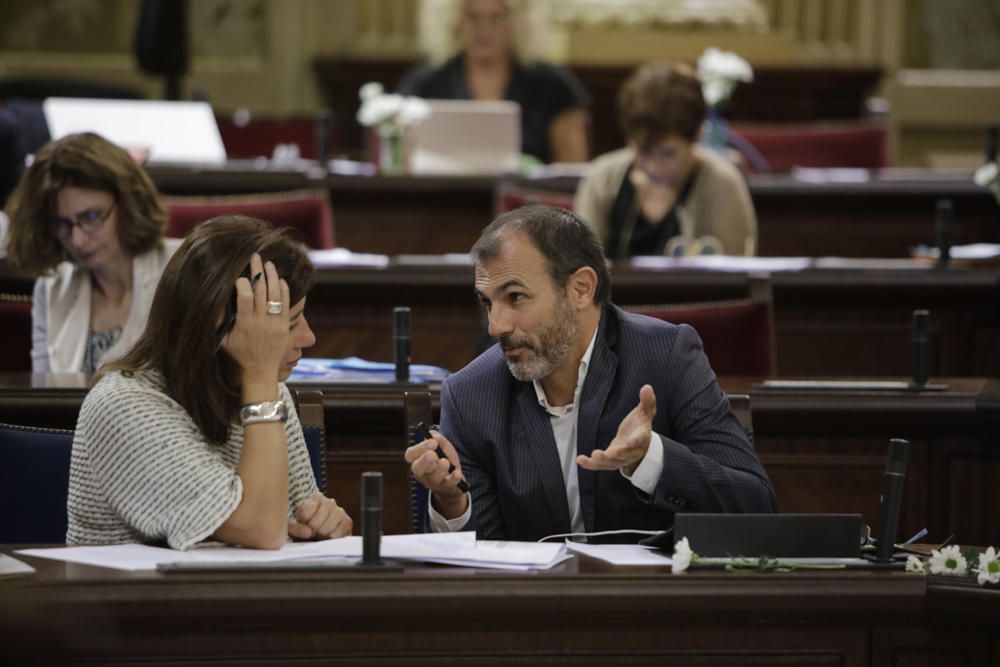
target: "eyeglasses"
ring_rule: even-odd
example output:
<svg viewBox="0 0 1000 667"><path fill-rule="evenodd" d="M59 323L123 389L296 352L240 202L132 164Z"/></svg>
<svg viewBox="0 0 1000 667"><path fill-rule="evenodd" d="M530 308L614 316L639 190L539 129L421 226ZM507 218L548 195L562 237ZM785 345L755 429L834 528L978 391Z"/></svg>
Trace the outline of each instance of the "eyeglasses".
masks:
<svg viewBox="0 0 1000 667"><path fill-rule="evenodd" d="M77 214L71 218L56 218L53 222L56 237L60 239L68 239L72 234L73 228L78 227L89 235L100 229L116 208L116 203L113 203L108 209L104 210L98 208L88 209Z"/></svg>

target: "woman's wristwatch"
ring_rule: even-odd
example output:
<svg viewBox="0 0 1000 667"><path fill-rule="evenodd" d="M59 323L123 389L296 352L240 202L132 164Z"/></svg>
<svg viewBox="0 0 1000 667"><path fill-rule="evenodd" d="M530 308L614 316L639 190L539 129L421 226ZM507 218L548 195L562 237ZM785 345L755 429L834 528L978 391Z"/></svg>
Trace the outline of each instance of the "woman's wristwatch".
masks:
<svg viewBox="0 0 1000 667"><path fill-rule="evenodd" d="M257 423L286 422L288 417L288 411L286 403L281 400L276 401L267 401L249 404L242 406L240 413L241 422L244 426Z"/></svg>

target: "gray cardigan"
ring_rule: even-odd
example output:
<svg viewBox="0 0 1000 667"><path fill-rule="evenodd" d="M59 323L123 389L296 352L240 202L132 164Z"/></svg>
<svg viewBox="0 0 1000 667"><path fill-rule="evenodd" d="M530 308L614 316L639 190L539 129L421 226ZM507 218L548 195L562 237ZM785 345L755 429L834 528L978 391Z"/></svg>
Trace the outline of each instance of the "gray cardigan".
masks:
<svg viewBox="0 0 1000 667"><path fill-rule="evenodd" d="M695 151L701 162L700 170L688 198L678 212L682 237L691 240L706 236L714 236L720 242L725 254L753 256L757 247L757 220L745 179L736 167L713 151L696 146ZM610 223L609 218L614 200L635 158L635 151L629 147L602 155L593 160L577 189L574 205L575 211L594 227L602 241L606 243Z"/></svg>

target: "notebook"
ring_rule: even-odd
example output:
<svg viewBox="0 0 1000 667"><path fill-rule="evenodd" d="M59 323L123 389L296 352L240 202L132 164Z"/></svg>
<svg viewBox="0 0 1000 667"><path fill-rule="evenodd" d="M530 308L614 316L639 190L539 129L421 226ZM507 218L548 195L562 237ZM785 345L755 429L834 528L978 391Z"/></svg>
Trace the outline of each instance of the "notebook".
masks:
<svg viewBox="0 0 1000 667"><path fill-rule="evenodd" d="M427 118L409 130L409 173L417 175L494 175L518 170L521 141L520 118L520 105L510 101L442 100L427 100L430 112Z"/></svg>

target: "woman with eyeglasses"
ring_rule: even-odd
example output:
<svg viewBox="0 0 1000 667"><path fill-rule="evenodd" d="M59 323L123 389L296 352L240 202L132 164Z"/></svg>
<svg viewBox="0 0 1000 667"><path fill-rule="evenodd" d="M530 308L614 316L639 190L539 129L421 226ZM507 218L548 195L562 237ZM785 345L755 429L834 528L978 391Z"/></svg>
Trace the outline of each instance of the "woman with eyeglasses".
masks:
<svg viewBox="0 0 1000 667"><path fill-rule="evenodd" d="M94 372L104 363L122 357L143 331L156 285L168 260L180 241L163 239L168 215L150 178L126 151L93 133L81 133L50 142L38 152L11 197L7 209L10 220L8 259L14 272L36 279L33 295L32 371L37 372Z"/></svg>
<svg viewBox="0 0 1000 667"><path fill-rule="evenodd" d="M588 97L582 85L570 71L542 60L540 56L548 45L544 30L548 23L544 14L546 3L541 0L423 0L419 16L420 40L431 61L408 73L398 87L398 93L432 99L510 100L520 104L522 152L544 162L582 162L588 159Z"/></svg>
<svg viewBox="0 0 1000 667"><path fill-rule="evenodd" d="M578 187L573 208L598 231L609 259L622 259L638 255L689 255L700 254L755 255L757 238L757 220L747 184L739 169L721 155L700 146L698 142L707 111L700 81L692 68L684 64L654 63L642 66L629 76L618 95L619 121L629 146L595 158Z"/></svg>

